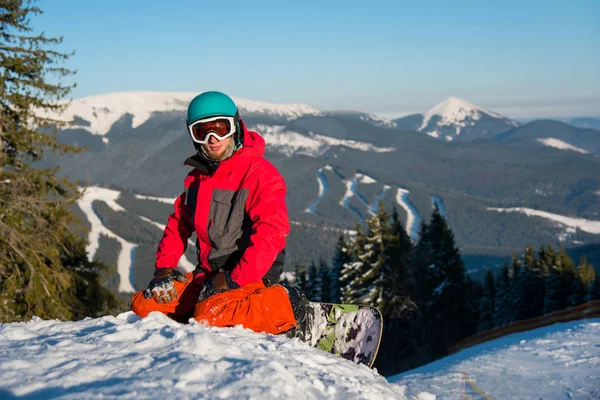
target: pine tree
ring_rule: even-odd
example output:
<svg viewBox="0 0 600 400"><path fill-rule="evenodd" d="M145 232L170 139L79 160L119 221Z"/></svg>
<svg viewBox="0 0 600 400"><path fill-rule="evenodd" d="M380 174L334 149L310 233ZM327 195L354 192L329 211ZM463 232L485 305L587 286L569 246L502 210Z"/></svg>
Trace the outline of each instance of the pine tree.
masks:
<svg viewBox="0 0 600 400"><path fill-rule="evenodd" d="M483 331L491 329L496 325L494 319L496 312L496 292L497 288L494 275L492 271L488 270L485 276L484 283L483 292L479 306L478 331Z"/></svg>
<svg viewBox="0 0 600 400"><path fill-rule="evenodd" d="M319 275L318 281L319 283L319 301L322 302L331 303L332 301L331 297L332 289L332 284L331 271L328 265L321 258L319 265L318 275Z"/></svg>
<svg viewBox="0 0 600 400"><path fill-rule="evenodd" d="M311 301L320 301L320 293L319 288L320 286L318 270L316 263L312 261L308 269L304 291L307 298Z"/></svg>
<svg viewBox="0 0 600 400"><path fill-rule="evenodd" d="M430 313L432 355L435 357L447 354L448 349L460 340L469 336L475 332L475 316L468 306L468 291L466 285L467 281L464 265L455 243L454 236L447 223L437 208L435 208L428 226L421 239L426 243L420 250L430 252L420 257L430 265L426 268L421 267L426 274L428 282L426 286L432 291L427 296L431 298L429 307Z"/></svg>
<svg viewBox="0 0 600 400"><path fill-rule="evenodd" d="M589 294L591 287L591 285L595 278L595 271L592 265L588 263L586 257L582 257L578 266L576 274L573 280L568 301L570 306L576 306L589 301Z"/></svg>
<svg viewBox="0 0 600 400"><path fill-rule="evenodd" d="M301 263L295 266L294 273L296 279L294 285L301 289L306 295L307 279L307 273L305 265ZM310 298L307 299L311 300Z"/></svg>
<svg viewBox="0 0 600 400"><path fill-rule="evenodd" d="M334 303L338 303L341 301L342 293L341 283L340 279L342 270L345 264L349 263L351 260L350 254L348 249L348 245L345 240L344 235L340 235L334 252L334 256L332 261L331 276L331 291L329 297L330 301Z"/></svg>
<svg viewBox="0 0 600 400"><path fill-rule="evenodd" d="M45 116L60 113L68 104L59 102L67 96L74 86L61 83L73 73L62 65L70 55L51 49L62 42L62 38L53 38L33 33L31 18L43 12L39 8L21 0L1 2L0 10L0 139L0 321L25 320L35 315L45 318L71 319L97 315L116 305L116 299L98 283L98 273L103 267L97 263L90 263L85 256L85 243L77 234L76 220L69 207L77 200L78 192L74 183L57 177L57 169L41 169L32 167L33 163L41 159L49 151L63 153L77 151L81 149L61 144L57 141L56 129L65 123Z"/></svg>
<svg viewBox="0 0 600 400"><path fill-rule="evenodd" d="M512 281L511 277L512 273L506 261L503 265L498 277L496 280L496 295L494 319L494 327L503 326L513 321L513 302L511 298L512 292ZM513 264L519 261L514 256L513 258Z"/></svg>
<svg viewBox="0 0 600 400"><path fill-rule="evenodd" d="M527 246L523 258L523 267L516 281L517 298L518 300L516 304L517 310L517 320L528 319L542 315L545 291L544 277L543 272L544 266L540 264L532 247ZM542 247L540 251L540 258L547 259L548 257L546 250Z"/></svg>

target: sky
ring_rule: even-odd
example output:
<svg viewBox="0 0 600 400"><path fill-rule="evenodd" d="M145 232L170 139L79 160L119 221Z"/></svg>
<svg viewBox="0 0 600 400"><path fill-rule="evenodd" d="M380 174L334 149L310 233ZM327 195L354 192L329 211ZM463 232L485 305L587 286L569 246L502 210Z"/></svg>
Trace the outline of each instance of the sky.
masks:
<svg viewBox="0 0 600 400"><path fill-rule="evenodd" d="M65 37L59 50L76 52L65 65L77 71L72 98L122 91L190 91L219 90L236 97L278 103L303 103L325 110L354 110L368 112L390 118L425 111L451 95L514 118L600 115L600 1L443 1L409 2L335 0L291 2L271 1L209 1L107 0L99 2L72 0L40 0L37 4L45 13L32 19L31 27L48 35Z"/></svg>

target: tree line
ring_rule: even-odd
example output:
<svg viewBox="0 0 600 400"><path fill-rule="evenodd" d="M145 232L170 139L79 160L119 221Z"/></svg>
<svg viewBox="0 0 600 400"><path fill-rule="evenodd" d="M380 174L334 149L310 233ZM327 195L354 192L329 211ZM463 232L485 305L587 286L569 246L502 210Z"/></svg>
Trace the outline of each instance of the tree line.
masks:
<svg viewBox="0 0 600 400"><path fill-rule="evenodd" d="M395 208L390 214L380 203L377 213L367 220L365 226L356 225L356 235L339 237L331 265L323 261L305 266L299 263L295 268L295 284L303 289L310 301L371 305L379 309L384 317L384 331L378 357L375 365L382 374L389 375L413 368L447 355L452 346L473 334L516 321L539 316L600 298L600 280L593 267L583 257L577 266L562 248L556 250L551 246L543 246L537 251L527 246L522 256L513 256L512 261L504 265L497 275L488 269L484 282L473 280L467 274L452 232L446 221L437 208L433 210L430 221L421 223L419 238L416 242L410 240Z"/></svg>

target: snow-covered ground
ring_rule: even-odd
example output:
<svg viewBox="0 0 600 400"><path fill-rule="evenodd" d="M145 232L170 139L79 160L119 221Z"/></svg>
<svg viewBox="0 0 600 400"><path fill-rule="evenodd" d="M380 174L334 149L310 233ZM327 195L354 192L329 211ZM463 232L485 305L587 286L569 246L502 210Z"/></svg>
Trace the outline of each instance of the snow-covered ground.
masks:
<svg viewBox="0 0 600 400"><path fill-rule="evenodd" d="M473 387L496 399L600 399L600 318L568 322L510 335L469 348L419 368L385 379L373 370L281 336L258 334L242 328L212 328L198 323L180 324L159 313L153 313L143 320L128 311L116 317L109 316L72 322L46 321L36 318L26 323L0 324L0 399L91 399L108 398L131 399L185 399L208 398L261 399L437 399L483 398Z"/></svg>
<svg viewBox="0 0 600 400"><path fill-rule="evenodd" d="M536 140L546 146L564 150L574 151L583 154L589 154L589 151L570 144L559 139L553 138L539 138Z"/></svg>
<svg viewBox="0 0 600 400"><path fill-rule="evenodd" d="M526 332L513 334L463 350L457 353L424 366L392 377L387 380L407 387L406 395L423 391L437 394L437 399L481 398L464 377L463 373L481 390L496 399L600 399L600 318L556 324Z"/></svg>
<svg viewBox="0 0 600 400"><path fill-rule="evenodd" d="M571 233L573 229L579 229L579 230L594 234L600 234L600 221L589 220L585 219L569 217L564 216L543 211L520 207L513 208L488 208L488 210L503 212L517 212L525 214L529 216L535 216L551 220L567 227L567 233Z"/></svg>
<svg viewBox="0 0 600 400"><path fill-rule="evenodd" d="M179 399L282 399L405 399L405 387L390 383L375 371L311 347L303 343L280 336L258 334L242 328L211 328L198 323L180 324L159 313L153 313L143 320L130 312L114 317L105 317L74 322L45 321L36 318L26 323L0 324L0 398L55 399ZM423 392L421 399L432 398Z"/></svg>
<svg viewBox="0 0 600 400"><path fill-rule="evenodd" d="M323 168L320 168L317 172L317 178L319 186L319 191L317 197L314 201L305 211L313 214L316 212L316 208L318 204L324 196L329 190L327 179L323 172Z"/></svg>
<svg viewBox="0 0 600 400"><path fill-rule="evenodd" d="M437 208L442 216L447 220L449 220L447 212L443 198L433 196L435 197L431 197L432 205L432 207Z"/></svg>
<svg viewBox="0 0 600 400"><path fill-rule="evenodd" d="M369 143L360 141L339 139L313 133L309 132L308 136L295 132L287 130L285 126L281 125L275 125L257 124L248 128L254 130L260 134L265 140L269 150L278 152L287 155L301 154L316 157L322 155L333 146L342 146L365 152L389 152L396 150L392 147L382 147Z"/></svg>

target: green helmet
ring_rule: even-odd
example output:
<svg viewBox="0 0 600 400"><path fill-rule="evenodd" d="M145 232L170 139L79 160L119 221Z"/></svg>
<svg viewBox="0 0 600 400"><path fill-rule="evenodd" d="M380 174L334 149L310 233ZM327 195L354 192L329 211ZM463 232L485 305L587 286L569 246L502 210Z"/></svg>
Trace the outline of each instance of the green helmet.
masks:
<svg viewBox="0 0 600 400"><path fill-rule="evenodd" d="M192 123L200 119L218 116L222 116L233 117L236 129L233 136L236 150L242 145L242 137L239 122L239 114L238 109L234 101L224 93L216 91L208 91L200 94L192 99L188 106L187 113L187 123L188 127ZM194 146L197 151L201 152L201 147L198 143L194 142Z"/></svg>
<svg viewBox="0 0 600 400"><path fill-rule="evenodd" d="M215 91L208 91L197 95L189 104L187 112L187 123L190 124L200 119L217 116L227 116L236 118L236 124L239 117L238 109L236 105L230 97L223 93Z"/></svg>

